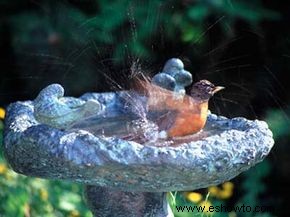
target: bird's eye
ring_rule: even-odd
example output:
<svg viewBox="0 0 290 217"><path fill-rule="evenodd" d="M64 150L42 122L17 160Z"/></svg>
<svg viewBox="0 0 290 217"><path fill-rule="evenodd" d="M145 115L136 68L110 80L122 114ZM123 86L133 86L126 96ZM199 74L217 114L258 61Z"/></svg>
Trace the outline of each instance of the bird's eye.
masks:
<svg viewBox="0 0 290 217"><path fill-rule="evenodd" d="M206 92L210 93L211 91L212 93L212 88L211 87L207 87L206 90Z"/></svg>

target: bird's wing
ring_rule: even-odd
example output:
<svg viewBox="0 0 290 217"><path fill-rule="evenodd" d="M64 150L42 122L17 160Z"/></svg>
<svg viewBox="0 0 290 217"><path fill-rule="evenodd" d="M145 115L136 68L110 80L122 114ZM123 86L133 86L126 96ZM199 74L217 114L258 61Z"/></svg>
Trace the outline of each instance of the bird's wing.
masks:
<svg viewBox="0 0 290 217"><path fill-rule="evenodd" d="M146 95L148 99L147 101L147 105L149 110L178 110L188 103L188 102L192 102L192 98L190 96L186 95L179 95L176 93L151 83L150 81L146 80L138 80L138 86L138 90L142 95Z"/></svg>

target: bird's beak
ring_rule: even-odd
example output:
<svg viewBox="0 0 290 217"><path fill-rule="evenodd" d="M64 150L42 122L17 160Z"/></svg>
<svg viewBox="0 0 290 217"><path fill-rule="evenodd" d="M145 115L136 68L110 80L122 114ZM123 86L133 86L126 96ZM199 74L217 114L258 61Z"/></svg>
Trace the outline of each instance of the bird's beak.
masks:
<svg viewBox="0 0 290 217"><path fill-rule="evenodd" d="M219 91L223 89L225 89L225 87L221 86L216 86L213 91L213 95L214 94Z"/></svg>

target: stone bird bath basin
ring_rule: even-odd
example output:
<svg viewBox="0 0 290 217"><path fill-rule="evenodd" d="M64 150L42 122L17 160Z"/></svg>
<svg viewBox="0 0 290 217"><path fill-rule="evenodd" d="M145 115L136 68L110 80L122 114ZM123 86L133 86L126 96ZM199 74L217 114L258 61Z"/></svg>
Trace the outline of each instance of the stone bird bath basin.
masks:
<svg viewBox="0 0 290 217"><path fill-rule="evenodd" d="M69 180L87 185L85 194L87 202L94 215L100 217L138 217L147 216L168 217L173 215L166 201L165 192L193 190L219 184L225 181L229 180L263 160L270 151L274 143L271 132L265 122L256 120L252 121L241 118L229 119L209 113L206 127L201 133L179 140L177 145L163 145L141 144L135 141L126 140L113 135L107 136L92 133L89 129L92 124L98 126L98 117L113 119L127 114L124 103L123 96L127 91L104 93L88 93L79 98L63 97L63 90L61 86L54 84L44 89L34 101L17 102L12 104L8 107L5 122L4 149L5 156L11 166L16 172L29 176L51 179ZM182 61L173 58L167 64L167 70L159 73L155 83L162 83L163 79L166 84L169 75L174 78L174 67L170 68L170 64L180 66L179 73L189 74L183 69ZM85 120L79 127L71 128L67 126L81 119ZM182 83L172 85L173 90L182 91ZM108 129L115 130L113 125L109 125ZM166 76L162 78L169 71Z"/></svg>

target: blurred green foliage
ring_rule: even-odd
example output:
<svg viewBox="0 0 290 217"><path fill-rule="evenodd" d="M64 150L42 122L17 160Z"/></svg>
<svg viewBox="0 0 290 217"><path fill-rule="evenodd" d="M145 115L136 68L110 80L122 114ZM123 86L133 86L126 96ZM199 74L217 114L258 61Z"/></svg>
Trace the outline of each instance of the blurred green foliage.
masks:
<svg viewBox="0 0 290 217"><path fill-rule="evenodd" d="M262 204L266 202L260 200L262 194L266 192L266 186L264 183L264 178L268 176L270 173L271 166L268 160L264 160L264 161L248 171L244 174L243 175L245 179L241 186L242 190L246 193L239 198L237 205L241 205L243 204L248 205L249 203L252 207L266 205L268 204ZM242 216L249 217L260 217L273 216L269 213L263 213L245 212ZM270 208L274 210L277 209L273 203Z"/></svg>
<svg viewBox="0 0 290 217"><path fill-rule="evenodd" d="M230 182L225 183L219 187L215 186L207 188L203 194L197 193L197 195L202 195L202 199L195 196L191 198L189 192L170 194L168 197L169 202L173 211L175 217L190 217L194 216L203 217L207 216L220 217L270 217L274 215L270 211L264 212L237 212L233 211L229 212L207 212L210 206L216 207L217 206L221 207L221 205L228 207L240 207L244 204L246 206L251 206L252 210L256 206L263 207L261 206L270 207L273 211L277 208L272 204L266 204L261 198L266 191L266 186L264 180L270 173L270 163L266 160L241 175L243 180L241 184L234 187L233 188L234 184ZM205 212L194 210L195 212L190 211L186 211L182 212L177 210L175 206L205 206ZM233 196L235 192L233 191L240 191L240 197L238 198Z"/></svg>
<svg viewBox="0 0 290 217"><path fill-rule="evenodd" d="M267 112L266 117L267 122L269 125L269 127L273 133L274 139L277 140L283 138L289 138L290 140L290 129L289 131L290 121L289 114L290 109L282 110L284 109L272 109Z"/></svg>
<svg viewBox="0 0 290 217"><path fill-rule="evenodd" d="M7 217L92 217L91 212L87 209L82 196L83 192L83 188L81 185L63 181L52 181L36 178L27 177L16 173L9 168L3 156L2 145L3 122L0 119L0 195L0 216Z"/></svg>
<svg viewBox="0 0 290 217"><path fill-rule="evenodd" d="M142 58L154 58L154 52L152 52L152 39L158 37L165 37L173 41L194 44L202 44L205 40L204 33L210 28L204 23L209 19L219 20L227 16L227 22L220 23L224 31L224 35L229 37L232 36L231 28L236 20L240 19L252 25L256 25L266 19L276 19L280 16L273 11L263 8L259 1L246 2L241 0L236 1L222 0L174 1L152 0L148 1L144 0L133 1L129 0L112 0L109 2L105 0L97 1L85 1L87 8L92 8L92 12L81 8L69 3L61 1L52 2L50 1L42 1L39 5L43 11L35 10L35 8L14 14L9 19L12 30L13 48L17 51L21 51L25 48L36 46L39 53L48 49L51 45L56 46L61 50L71 47L75 49L81 47L85 47L92 43L99 52L106 52L106 48L115 47L108 52L113 52L113 56L116 61L121 61L128 56ZM18 8L19 1L11 1L5 0L4 6L11 8ZM49 53L53 52L53 47Z"/></svg>

